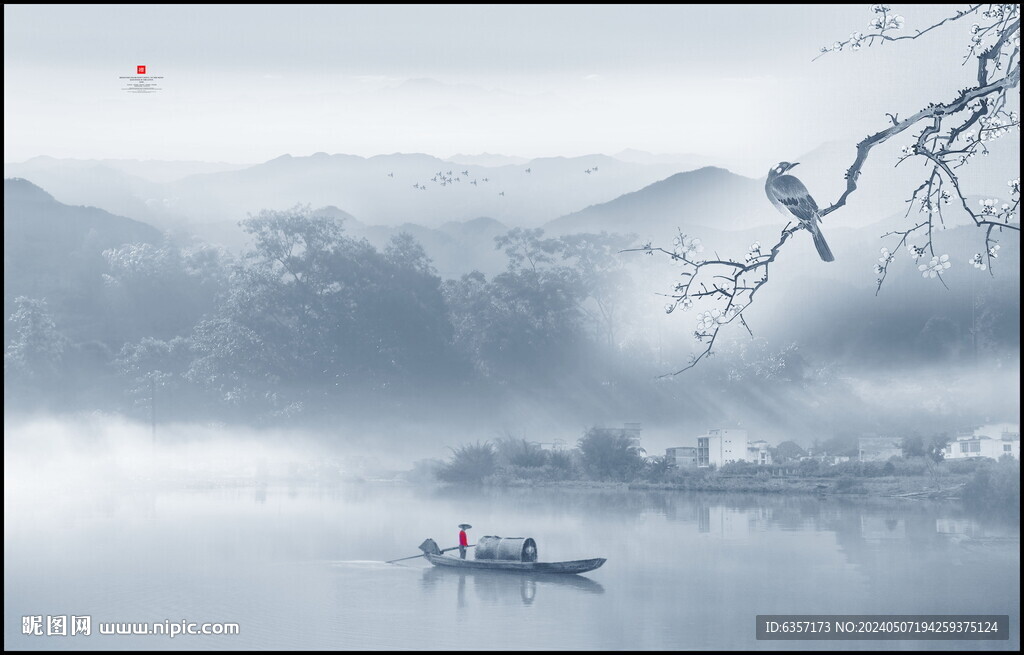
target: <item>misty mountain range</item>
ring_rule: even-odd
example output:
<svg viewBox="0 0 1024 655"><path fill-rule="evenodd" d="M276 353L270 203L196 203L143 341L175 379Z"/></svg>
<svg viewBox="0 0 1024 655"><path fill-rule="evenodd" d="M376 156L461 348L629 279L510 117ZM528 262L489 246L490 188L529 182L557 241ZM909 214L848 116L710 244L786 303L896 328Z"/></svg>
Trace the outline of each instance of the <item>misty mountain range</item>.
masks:
<svg viewBox="0 0 1024 655"><path fill-rule="evenodd" d="M240 168L227 164L192 162L79 161L39 157L24 163L4 165L7 173L24 173L25 179L5 179L5 306L13 295L85 297L83 284L101 274L103 249L130 242L159 243L165 231L182 244L194 236L237 249L245 246L245 235L236 223L249 212L308 203L320 214L342 220L345 233L382 249L399 233L410 233L422 246L442 279L455 279L476 269L491 277L503 271L507 261L495 248L495 238L518 226L530 225L528 210L547 237L583 232L633 235L634 242L668 246L678 231L703 239L708 254L741 259L754 240L768 247L785 223L764 197L763 182L713 166L672 173L686 157L623 151L631 163L604 156L536 159L523 164L503 163L502 155L479 156L499 166L487 168L456 164L425 155L385 155L368 158L345 155L283 156L260 165ZM797 234L772 272L773 278L748 316L766 333L785 340L803 332L806 344L818 344L824 352L853 352L857 343L886 338L886 327L906 323L901 340L914 336L925 323L899 315L901 307L916 306L926 320L939 316L965 327L975 294L997 289L1019 299L1016 248L1004 248L994 281L966 263L984 245L974 227L952 227L936 236L936 248L952 257L951 292L920 277L907 253L899 253L883 292L876 299L874 267L881 247L895 245L878 237L902 225L907 189L917 172L909 168L890 170L886 184L876 184L877 170L866 167L860 189L843 210L825 218L822 229L838 260L821 266L805 233ZM837 198L843 187L841 169L848 164L849 145L832 143L802 156L796 171L811 189L824 189ZM670 291L661 268L672 269L671 263L634 254L620 254L623 264L647 280L637 292L636 306L661 307L656 294ZM816 315L789 326L785 313L811 306L829 307L829 319ZM478 184L433 182L425 175L459 176L469 167ZM524 213L512 215L493 191L500 185ZM844 316L849 329L811 329L807 326ZM982 166L1006 165L995 149ZM561 207L567 211L548 220L537 220ZM420 179L426 190L411 187L410 177ZM1020 323L1004 318L1005 330ZM1020 302L1005 306L1011 313Z"/></svg>
<svg viewBox="0 0 1024 655"><path fill-rule="evenodd" d="M718 160L697 155L657 155L628 149L614 155L525 159L491 154L453 156L447 160L421 154L395 154L370 157L320 153L305 157L284 156L251 166L220 163L34 158L22 163L5 163L5 176L28 179L65 204L94 206L182 235L194 235L235 249L244 243L237 222L263 209L286 209L298 204L337 207L364 225L394 227L408 224L429 229L486 217L508 226L543 226L550 233L603 230L634 233L652 239L670 238L677 227L691 225L728 230L778 224L780 218L763 199L763 181L728 172ZM886 144L873 151L862 172L859 189L834 221L852 228L876 223L906 207L908 190L919 186L923 172L913 160L893 168L899 154L897 146ZM795 171L824 207L845 189L844 173L856 154L852 143L828 142L812 151L787 157L802 164ZM998 143L966 169L971 190L986 197L1006 195L1001 177L1019 170L1014 149Z"/></svg>
<svg viewBox="0 0 1024 655"><path fill-rule="evenodd" d="M900 251L882 293L876 298L874 268L881 246L894 244L878 237L898 225L902 214L894 214L887 220L859 228L845 227L827 217L822 228L838 260L826 266L817 261L810 238L799 231L772 270L773 280L747 315L762 336L801 343L814 350L854 358L864 347L892 356L886 341L912 344L929 319L945 321L960 339L976 319L974 305L979 293L1019 299L1018 254L1014 247L1003 250L994 279L968 265L967 260L982 247L976 228L953 228L937 235L936 242L956 265L949 275L951 291L919 276L916 262ZM763 183L710 167L671 176L606 203L594 205L547 223L545 236L604 231L636 235L635 244L651 238L655 244L668 246L677 229L702 239L709 254L740 259L754 240L768 246L781 230L772 207L762 199ZM27 180L5 179L5 306L16 294L57 299L59 304L77 304L96 294L104 266L102 251L126 243L159 243L166 237L153 226L96 208L66 205ZM391 226L371 225L332 205L316 209L316 213L341 220L346 233L383 249L392 238L405 231L423 246L442 279L453 279L477 269L490 277L505 269L505 257L495 250L494 239L514 226L489 217L445 222L433 227L411 222ZM663 271L673 272L667 259L647 258L637 252L618 255L625 266L645 281L634 299L638 307L661 307L656 295L670 290ZM1020 302L1003 303L986 311L1000 313L998 341L1020 326L1015 314ZM727 228L727 222L737 206L744 221ZM685 334L690 327L685 316L670 324ZM802 313L795 323L785 319L795 311Z"/></svg>
<svg viewBox="0 0 1024 655"><path fill-rule="evenodd" d="M679 230L702 239L709 249L739 259L753 240L768 244L785 223L764 198L763 182L712 166L678 170L710 160L697 155L658 155L627 149L614 156L560 157L528 160L496 154L456 155L446 160L422 154L392 154L366 158L350 155L282 156L254 167L222 163L34 158L22 163L5 163L5 176L23 178L39 187L38 194L5 182L5 214L46 197L50 209L60 204L90 206L146 223L183 241L195 237L236 250L247 243L237 221L264 209L286 209L300 203L344 221L345 232L381 248L395 235L407 231L423 245L442 278L453 278L476 269L491 275L501 271L505 261L494 252L494 238L517 226L542 226L547 236L600 231L634 235L638 243L668 244ZM871 289L874 277L870 270L881 244L877 237L895 227L921 172L906 164L895 168L886 163L896 147L874 151L846 208L825 218L823 230L837 255L838 263L815 272L826 279L855 280ZM854 151L851 144L831 142L793 159L802 164L794 170L824 206L844 189L843 173ZM971 180L999 180L997 172L1018 170L1011 149L998 143L985 158L971 163ZM954 261L964 261L980 249L969 229L967 240L940 235L939 242L949 242ZM111 216L95 228L101 236L117 230ZM809 240L796 238L790 248L802 257ZM140 239L139 229L124 229L124 239ZM103 213L95 209L81 219L87 223ZM1003 189L982 187L977 191L997 194ZM946 220L951 228L963 222Z"/></svg>
<svg viewBox="0 0 1024 655"><path fill-rule="evenodd" d="M75 162L38 158L22 166L37 180L48 179L65 194L89 193L103 208L70 202L29 179L5 179L5 315L11 316L17 296L45 299L59 331L75 343L78 366L86 386L92 371L107 371L122 345L138 338L125 332L130 328L159 339L190 338L191 322L174 318L200 316L217 302L208 290L188 278L154 297L140 296L150 307L127 304L131 290L107 288L105 250L130 243L191 245L193 234L237 251L247 247L235 209L224 211L236 218L203 221L146 201L175 188L197 208L205 200L225 208L242 202L249 191L254 211L306 202L320 215L340 220L347 237L364 238L381 253L403 231L420 243L442 280L455 280L476 269L493 281L509 262L495 247L495 237L530 223L483 212L481 203L459 201L478 189L428 183L426 192L397 183L401 166L454 169L457 165L421 155L395 155L369 159L328 155L303 158L283 157L254 167L205 171L196 163ZM871 376L945 363L962 365L1019 356L1019 251L1009 241L996 261L995 277L971 267L968 259L984 247L983 236L974 227L953 227L936 235L936 248L952 257L947 290L935 280L923 280L906 251L899 252L881 294L875 296L875 267L881 245L896 246L879 236L902 225L905 187L886 182L889 206L873 196L874 179L866 173L863 187L847 209L826 217L822 229L836 256L834 264L821 263L806 232L797 232L771 270L772 280L744 315L768 354L797 343L803 367ZM568 176L582 165L599 166L597 173L579 170L582 191L569 194L577 204L558 216L537 222L547 237L582 232L615 232L668 247L678 230L703 240L706 255L741 259L754 241L770 247L785 224L764 197L763 182L709 166L649 179L662 164L597 163L558 158L490 169L486 174L558 193L539 173L549 164ZM635 252L616 255L630 278L617 307L624 355L632 368L618 370L605 355L595 356L592 371L580 371L555 392L522 389L531 415L569 421L628 415L631 407L646 406L648 417L669 423L683 406L689 421L718 421L715 387L694 392L684 376L677 385L651 387L654 375L679 369L695 346L692 333L698 310L664 316L662 294L670 292L678 271L668 259ZM752 342L738 326L722 335L720 353L704 370L738 367L757 375L762 355L740 355ZM837 167L846 149L824 147L803 157L801 175L812 188L827 188L828 162ZM828 402L805 398L794 388L787 391L809 429L836 416ZM326 202L333 187L326 181L348 168L368 186L347 185L341 194L361 200L362 214L349 205ZM746 409L733 415L787 422L783 409L752 392ZM415 202L416 197L441 198L431 213L412 212L389 223L366 218ZM606 175L625 190L613 195L598 175ZM269 202L277 189L296 202ZM563 398L542 412L538 408L549 398ZM874 420L851 410L850 421ZM837 387L828 392L837 398L848 393ZM581 413L561 412L567 402ZM507 411L521 412L511 400Z"/></svg>
<svg viewBox="0 0 1024 655"><path fill-rule="evenodd" d="M117 214L131 216L166 230L191 232L211 241L237 246L235 225L249 214L265 209L286 209L298 204L338 207L370 225L414 223L428 227L489 216L508 224L535 226L592 204L605 202L683 170L679 164L637 164L601 155L582 157L533 159L525 164L488 167L460 164L421 154L393 154L366 158L350 155L318 153L305 158L285 155L261 164L240 169L198 173L161 183L104 163L35 158L21 164L5 164L5 177L20 177L33 182L64 203L97 206Z"/></svg>

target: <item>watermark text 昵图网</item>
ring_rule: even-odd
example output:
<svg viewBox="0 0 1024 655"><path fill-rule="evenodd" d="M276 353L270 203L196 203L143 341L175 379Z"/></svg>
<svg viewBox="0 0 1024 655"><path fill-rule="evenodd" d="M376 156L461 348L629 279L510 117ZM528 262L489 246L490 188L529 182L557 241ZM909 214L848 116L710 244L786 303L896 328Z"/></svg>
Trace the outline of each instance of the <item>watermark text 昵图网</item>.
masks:
<svg viewBox="0 0 1024 655"><path fill-rule="evenodd" d="M158 635L173 638L180 635L237 635L240 631L239 623L221 622L191 622L184 619L179 621L133 622L96 621L94 626L91 615L30 615L22 617L22 633L26 635L43 636L89 636L93 634L110 635Z"/></svg>

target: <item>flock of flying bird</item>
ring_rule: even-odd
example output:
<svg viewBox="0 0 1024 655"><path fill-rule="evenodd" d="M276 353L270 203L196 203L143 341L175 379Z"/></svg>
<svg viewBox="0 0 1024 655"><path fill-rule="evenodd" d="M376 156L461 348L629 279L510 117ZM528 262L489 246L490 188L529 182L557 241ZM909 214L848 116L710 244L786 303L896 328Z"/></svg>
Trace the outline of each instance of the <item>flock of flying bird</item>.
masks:
<svg viewBox="0 0 1024 655"><path fill-rule="evenodd" d="M443 187L461 182L462 178L469 178L470 172L466 169L457 174L450 170L446 171L437 171L430 181ZM412 185L413 189L423 190L427 190L427 184L417 182ZM596 165L592 167L585 169L584 173L589 174L597 173L599 169ZM478 181L476 178L469 180L469 185L478 186ZM524 174L531 174L533 169L525 167ZM487 177L479 179L480 182L486 183L490 181ZM394 172L390 172L386 175L391 178L395 177ZM504 190L498 192L497 196L505 196Z"/></svg>

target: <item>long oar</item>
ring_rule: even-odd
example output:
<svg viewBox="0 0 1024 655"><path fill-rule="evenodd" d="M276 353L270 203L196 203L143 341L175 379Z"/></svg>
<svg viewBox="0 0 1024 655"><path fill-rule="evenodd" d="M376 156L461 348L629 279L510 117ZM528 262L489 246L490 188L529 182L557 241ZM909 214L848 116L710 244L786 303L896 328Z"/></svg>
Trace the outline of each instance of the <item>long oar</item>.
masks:
<svg viewBox="0 0 1024 655"><path fill-rule="evenodd" d="M422 552L420 555L413 556L392 560L385 562L386 563L393 563L406 560L418 558L423 556ZM460 546L454 546L449 548L443 549L439 552L443 553L458 549ZM476 546L476 544L466 545L466 548L471 548Z"/></svg>

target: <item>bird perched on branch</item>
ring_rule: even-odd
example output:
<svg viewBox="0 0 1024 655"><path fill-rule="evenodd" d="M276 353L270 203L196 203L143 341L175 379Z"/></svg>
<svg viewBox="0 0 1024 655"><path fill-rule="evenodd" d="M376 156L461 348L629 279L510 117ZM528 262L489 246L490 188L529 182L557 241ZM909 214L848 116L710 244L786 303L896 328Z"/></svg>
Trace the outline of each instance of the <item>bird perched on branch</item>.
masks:
<svg viewBox="0 0 1024 655"><path fill-rule="evenodd" d="M773 205L785 216L797 218L805 229L810 230L817 251L822 260L826 262L834 261L834 257L820 230L820 218L818 206L803 183L793 175L785 174L799 163L781 162L770 170L765 185L766 194Z"/></svg>

